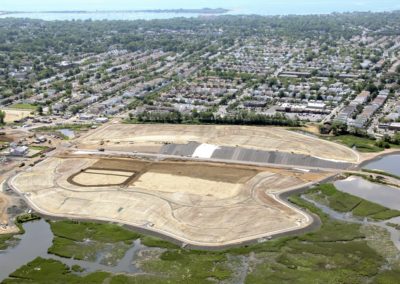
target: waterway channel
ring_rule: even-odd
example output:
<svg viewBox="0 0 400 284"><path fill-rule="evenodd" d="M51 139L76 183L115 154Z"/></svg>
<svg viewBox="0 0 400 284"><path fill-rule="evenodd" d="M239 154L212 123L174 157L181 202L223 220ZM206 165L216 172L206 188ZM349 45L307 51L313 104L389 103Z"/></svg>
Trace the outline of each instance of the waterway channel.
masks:
<svg viewBox="0 0 400 284"><path fill-rule="evenodd" d="M135 241L130 249L126 252L124 257L118 261L117 266L109 266L101 264L100 262L103 257L100 253L95 262L63 258L47 253L48 249L52 244L54 236L50 228L50 226L44 219L23 224L23 228L25 229L25 233L16 237L20 239L19 240L16 246L12 247L0 252L0 282L6 278L17 269L38 257L41 257L47 259L54 259L62 262L69 266L78 265L84 269L84 273L89 273L100 270L115 273L136 273L140 272L133 262L136 256L139 251L148 248L141 244L139 239Z"/></svg>
<svg viewBox="0 0 400 284"><path fill-rule="evenodd" d="M368 220L367 218L362 219L352 216L351 212L343 213L335 211L327 206L321 204L311 199L304 195L302 195L302 198L320 209L334 219L347 222L368 225L373 225L381 227L386 229L390 234L391 239L395 246L400 252L400 231L393 227L387 225L387 223L398 224L400 225L400 217L396 217L388 220L377 222Z"/></svg>

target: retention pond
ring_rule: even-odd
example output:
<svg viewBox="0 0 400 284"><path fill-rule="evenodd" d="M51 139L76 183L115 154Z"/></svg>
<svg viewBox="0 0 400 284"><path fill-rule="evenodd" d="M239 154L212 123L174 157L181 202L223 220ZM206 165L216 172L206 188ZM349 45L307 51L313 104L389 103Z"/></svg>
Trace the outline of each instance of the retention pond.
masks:
<svg viewBox="0 0 400 284"><path fill-rule="evenodd" d="M394 154L392 155L388 155L378 159L369 163L364 166L365 169L375 170L379 170L387 172L395 175L399 175L400 177L400 154Z"/></svg>
<svg viewBox="0 0 400 284"><path fill-rule="evenodd" d="M344 180L339 180L334 183L335 187L339 190L346 193L357 196L364 199L381 205L388 208L396 210L400 210L400 188L397 188L380 184L370 182L360 177L352 176Z"/></svg>

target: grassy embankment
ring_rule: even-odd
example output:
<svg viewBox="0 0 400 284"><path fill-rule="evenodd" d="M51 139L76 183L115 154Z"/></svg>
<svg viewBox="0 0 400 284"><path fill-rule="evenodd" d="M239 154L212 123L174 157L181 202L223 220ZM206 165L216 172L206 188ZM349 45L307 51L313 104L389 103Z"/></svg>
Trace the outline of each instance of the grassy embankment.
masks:
<svg viewBox="0 0 400 284"><path fill-rule="evenodd" d="M286 128L289 130L297 132L303 132L312 136L319 137L319 138L342 144L350 148L356 148L357 151L362 152L370 153L371 152L380 152L386 149L377 144L377 140L372 139L365 137L361 137L349 134L345 135L332 136L319 134L314 128L312 132L308 128L304 127L299 129L295 128ZM391 148L399 148L400 146L393 144L389 143Z"/></svg>
<svg viewBox="0 0 400 284"><path fill-rule="evenodd" d="M321 137L329 140L335 142L343 144L351 148L355 147L357 151L362 152L380 152L385 150L385 148L377 145L377 141L375 140L364 137L360 137L352 135L338 135L340 136L325 137ZM399 145L389 143L390 148L399 148Z"/></svg>
<svg viewBox="0 0 400 284"><path fill-rule="evenodd" d="M362 225L335 221L311 204L297 196L291 196L290 201L319 216L322 221L322 226L319 230L299 236L285 237L262 243L216 252L211 252L182 249L165 241L141 235L110 224L81 223L68 221L52 222L51 227L57 237L50 251L59 255L70 256L80 253L81 259L92 253L83 249L86 238L102 243L119 242L130 243L139 237L145 245L158 248L156 256L141 259L139 256L140 267L147 275L116 275L100 272L90 274L86 276L75 275L74 271L80 271L79 267L70 268L59 262L52 260L37 259L14 272L4 283L113 283L213 283L223 281L230 283L239 277L241 272L246 274L246 283L347 283L352 284L369 282L378 284L393 283L400 278L400 264L391 268L381 250L376 250L371 247L382 247L382 236L371 235L374 230L362 230ZM319 195L319 199L326 198L332 208L339 211L351 210L359 215L382 219L394 215L389 209L372 207L363 200L356 200L352 196L350 201L342 201L350 197L341 195L329 185L324 185L309 191L310 196ZM392 270L382 270L381 268L388 265ZM375 246L370 246L371 239ZM393 251L393 247L387 249Z"/></svg>
<svg viewBox="0 0 400 284"><path fill-rule="evenodd" d="M55 131L63 129L69 129L75 131L81 131L89 129L94 125L92 124L60 124L62 125L50 126L45 126L34 129L33 130L33 131L38 132L42 132Z"/></svg>
<svg viewBox="0 0 400 284"><path fill-rule="evenodd" d="M363 172L375 174L391 177L397 179L399 179L400 181L400 176L394 174L379 170L363 169L362 170Z"/></svg>
<svg viewBox="0 0 400 284"><path fill-rule="evenodd" d="M359 137L351 135L339 135L341 136L336 136L327 138L328 140L339 143L343 144L351 148L355 147L359 152L379 152L384 150L385 149L376 145L376 141L374 140L362 137Z"/></svg>
<svg viewBox="0 0 400 284"><path fill-rule="evenodd" d="M372 220L378 221L382 220L386 220L395 217L400 216L400 211L396 210L392 210L380 205L346 193L340 191L335 188L333 184L323 184L308 191L308 196L320 203L328 206L334 210L340 212L351 212L354 216L361 217L366 217Z"/></svg>
<svg viewBox="0 0 400 284"><path fill-rule="evenodd" d="M357 173L351 172L353 173L344 173L344 176L348 177L353 176L361 177L362 178L370 182L394 187L400 187L399 184L388 181L388 179L386 179L384 174L380 173L379 174L379 175L376 174L375 176L370 174L372 172L362 170L361 172ZM388 175L387 175L388 177L390 176ZM364 171L365 173L362 172Z"/></svg>

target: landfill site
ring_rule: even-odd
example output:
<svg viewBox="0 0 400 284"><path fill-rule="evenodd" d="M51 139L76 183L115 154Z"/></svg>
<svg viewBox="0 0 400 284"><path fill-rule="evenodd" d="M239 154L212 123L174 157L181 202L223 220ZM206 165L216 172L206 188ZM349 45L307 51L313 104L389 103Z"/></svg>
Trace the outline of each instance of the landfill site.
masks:
<svg viewBox="0 0 400 284"><path fill-rule="evenodd" d="M20 172L8 181L10 187L22 195L34 210L46 216L76 219L108 221L127 225L178 241L183 244L198 247L221 247L253 241L267 240L275 236L306 229L313 225L314 218L287 202L281 195L299 189L304 188L328 178L343 169L357 165L359 158L357 153L347 147L280 128L264 127L157 125L139 125L109 124L93 131L72 142L71 147L58 150L55 154L27 170Z"/></svg>

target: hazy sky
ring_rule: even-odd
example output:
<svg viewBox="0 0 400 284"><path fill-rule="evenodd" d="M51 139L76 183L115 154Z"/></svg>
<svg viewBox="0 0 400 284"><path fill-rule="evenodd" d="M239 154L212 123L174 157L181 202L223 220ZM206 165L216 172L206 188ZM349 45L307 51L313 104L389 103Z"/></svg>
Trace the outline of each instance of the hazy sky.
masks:
<svg viewBox="0 0 400 284"><path fill-rule="evenodd" d="M27 11L50 10L116 10L155 9L178 8L201 8L206 7L215 8L219 7L232 9L236 9L242 11L256 11L260 10L273 13L275 12L287 10L292 12L297 10L315 12L326 13L324 12L340 11L369 10L376 11L400 9L400 0L0 0L0 10Z"/></svg>

